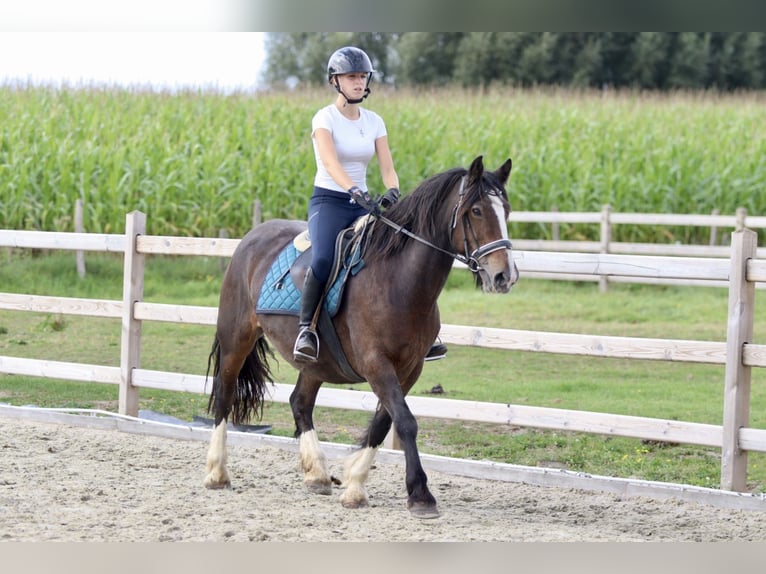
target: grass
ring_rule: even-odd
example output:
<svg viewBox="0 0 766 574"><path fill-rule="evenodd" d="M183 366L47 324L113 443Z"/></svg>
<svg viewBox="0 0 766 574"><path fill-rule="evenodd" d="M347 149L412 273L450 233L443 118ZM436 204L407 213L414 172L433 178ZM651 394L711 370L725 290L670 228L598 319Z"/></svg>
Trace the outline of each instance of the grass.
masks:
<svg viewBox="0 0 766 574"><path fill-rule="evenodd" d="M432 389L440 384L446 398L593 411L719 424L722 418L723 367L716 366L570 356L451 346L448 359L428 364L411 394L431 396ZM454 271L440 299L443 323L626 336L719 340L725 339L727 294L723 289L616 285L605 295L593 284L523 280L508 296L488 296L475 291L467 274ZM671 481L715 487L719 482L720 454L717 449L646 442L641 440L421 418L419 438L422 452L529 465L551 466L595 474ZM0 355L111 365L119 365L119 320L6 311L0 311ZM105 254L88 254L86 279L78 279L72 255L64 253L34 257L5 253L0 273L4 291L120 300L122 270L120 258ZM151 257L145 283L146 301L216 306L222 266L217 258ZM213 327L146 322L143 327L142 367L204 375L213 334ZM117 388L107 385L0 375L0 401L17 405L116 409ZM206 415L207 396L142 388L140 407L190 420L195 415ZM367 422L368 414L318 407L315 419L321 439L347 443L356 442ZM753 373L751 426L766 429L766 388L764 376L757 368ZM291 436L294 428L287 404L267 404L263 415L275 435ZM766 459L759 453L750 453L749 486L756 491L766 490ZM296 373L282 361L277 370L278 382L293 383ZM764 309L757 308L755 343L763 339Z"/></svg>

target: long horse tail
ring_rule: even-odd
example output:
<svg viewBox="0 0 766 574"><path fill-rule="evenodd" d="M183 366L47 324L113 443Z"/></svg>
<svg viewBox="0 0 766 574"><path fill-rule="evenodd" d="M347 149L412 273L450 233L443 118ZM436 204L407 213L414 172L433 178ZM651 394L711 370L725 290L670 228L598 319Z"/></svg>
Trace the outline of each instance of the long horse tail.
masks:
<svg viewBox="0 0 766 574"><path fill-rule="evenodd" d="M275 383L268 362L268 356L274 358L274 354L264 337L259 337L244 362L237 377L233 403L230 407L231 422L235 424L245 424L254 413L259 419L262 417L264 400L267 383ZM216 405L227 393L222 393L221 387L223 383L220 375L221 365L221 348L219 339L216 334L208 361L206 381L212 366L213 370L213 384L207 408L208 412L213 412Z"/></svg>

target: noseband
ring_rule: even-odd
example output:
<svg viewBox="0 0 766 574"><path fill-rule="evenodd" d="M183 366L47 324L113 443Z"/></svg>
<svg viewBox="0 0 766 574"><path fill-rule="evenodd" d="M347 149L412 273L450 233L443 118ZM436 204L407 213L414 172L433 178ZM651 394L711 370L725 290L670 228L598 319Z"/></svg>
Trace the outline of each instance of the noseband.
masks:
<svg viewBox="0 0 766 574"><path fill-rule="evenodd" d="M474 243L478 244L478 239L474 231L467 214L464 214L462 220L464 235L464 254L453 252L443 249L420 237L385 217L381 215L379 219L396 230L419 242L445 254L466 265L471 271L475 273L482 269L479 259L490 253L503 249L512 250L512 242L508 239L499 239L478 247L469 253L470 249L468 242L469 230ZM467 176L463 176L461 180L457 203L453 209L450 228L450 239L454 234L457 224L458 214L466 194L465 183Z"/></svg>

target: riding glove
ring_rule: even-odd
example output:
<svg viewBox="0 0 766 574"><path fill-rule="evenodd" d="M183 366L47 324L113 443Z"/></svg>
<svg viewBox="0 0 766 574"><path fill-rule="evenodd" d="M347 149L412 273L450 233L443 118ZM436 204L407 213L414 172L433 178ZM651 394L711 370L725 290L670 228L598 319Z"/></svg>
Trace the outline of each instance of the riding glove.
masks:
<svg viewBox="0 0 766 574"><path fill-rule="evenodd" d="M348 191L351 196L351 200L363 208L371 214L377 216L381 215L380 207L378 203L374 201L368 192L362 190L356 186L352 186Z"/></svg>
<svg viewBox="0 0 766 574"><path fill-rule="evenodd" d="M380 204L382 208L387 209L393 205L398 201L400 197L400 193L398 188L392 187L387 190L380 200Z"/></svg>

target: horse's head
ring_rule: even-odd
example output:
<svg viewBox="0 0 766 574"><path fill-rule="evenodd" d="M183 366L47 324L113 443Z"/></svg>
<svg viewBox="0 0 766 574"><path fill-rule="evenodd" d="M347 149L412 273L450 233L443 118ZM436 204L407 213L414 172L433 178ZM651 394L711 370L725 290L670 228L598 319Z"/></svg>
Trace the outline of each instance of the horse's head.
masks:
<svg viewBox="0 0 766 574"><path fill-rule="evenodd" d="M482 156L478 156L472 163L467 173L458 184L457 202L454 208L452 222L452 243L457 252L463 252L470 268L484 292L506 293L516 283L519 277L518 269L513 261L511 243L508 237L507 224L510 208L505 187L512 168L512 161L509 159L494 172L485 171Z"/></svg>

